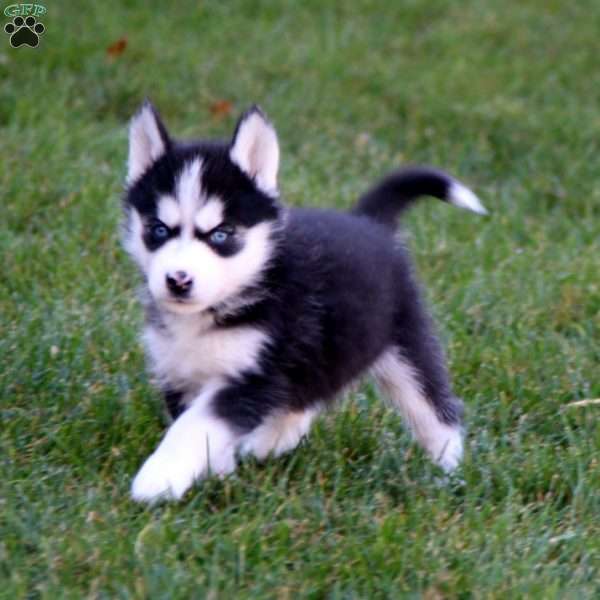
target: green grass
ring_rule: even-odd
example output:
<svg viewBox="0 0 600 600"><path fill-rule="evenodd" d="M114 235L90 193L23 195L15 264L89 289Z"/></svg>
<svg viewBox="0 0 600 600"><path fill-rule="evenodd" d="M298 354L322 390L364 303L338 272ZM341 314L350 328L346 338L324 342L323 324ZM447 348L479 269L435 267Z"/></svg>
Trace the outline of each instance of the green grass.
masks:
<svg viewBox="0 0 600 600"><path fill-rule="evenodd" d="M5 35L0 41L0 191L2 197L0 315L0 596L8 598L488 598L596 598L600 592L600 407L566 407L570 401L599 397L600 329L600 71L598 67L599 6L596 1L436 0L328 2L254 1L155 4L129 0L116 3L49 2L40 48L12 50ZM244 464L233 478L200 484L178 504L143 509L128 500L129 481L164 431L160 399L149 383L137 334L142 318L134 293L138 277L119 246L120 193L124 174L127 120L146 94L158 105L172 130L183 136L229 136L237 113L258 101L277 125L282 145L281 187L288 203L346 207L381 174L404 162L435 164L461 177L479 193L492 214L484 219L432 201L420 204L405 220L405 229L446 345L457 391L467 401L469 434L461 484L439 485L437 472L411 442L398 417L385 410L367 383L340 409L321 418L304 447L283 460ZM129 43L123 55L110 60L105 48L124 35ZM209 107L221 99L234 103L232 115L215 117Z"/></svg>

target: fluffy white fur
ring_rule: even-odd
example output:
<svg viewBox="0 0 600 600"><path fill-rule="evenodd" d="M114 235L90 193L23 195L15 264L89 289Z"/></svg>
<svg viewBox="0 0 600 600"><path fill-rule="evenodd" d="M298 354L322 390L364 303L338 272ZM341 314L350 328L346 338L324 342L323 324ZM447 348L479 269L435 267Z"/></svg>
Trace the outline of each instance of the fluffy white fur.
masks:
<svg viewBox="0 0 600 600"><path fill-rule="evenodd" d="M168 380L171 384L195 382L199 387L215 377L232 377L248 369L255 368L259 354L269 339L267 335L259 329L251 327L239 327L228 329L211 329L212 319L208 314L202 319L195 315L174 315L164 314L164 322L161 327L148 326L144 334L144 341L150 357L153 372L160 381Z"/></svg>
<svg viewBox="0 0 600 600"><path fill-rule="evenodd" d="M259 188L267 194L277 195L277 175L279 163L279 146L275 130L272 126L259 111L251 111L240 124L230 152L230 158L235 163L245 172L252 177Z"/></svg>
<svg viewBox="0 0 600 600"><path fill-rule="evenodd" d="M128 166L127 183L131 184L141 176L147 168L165 152L165 145L160 132L153 110L149 104L144 104L140 110L131 121L129 133L129 145Z"/></svg>
<svg viewBox="0 0 600 600"><path fill-rule="evenodd" d="M456 468L461 460L463 452L463 437L460 427L448 425L440 421L432 407L423 394L421 387L416 379L413 369L408 362L404 361L396 350L390 349L376 362L372 370L377 382L394 407L398 409L409 426L416 439L427 451L433 460L439 464L445 472L450 472Z"/></svg>
<svg viewBox="0 0 600 600"><path fill-rule="evenodd" d="M223 222L223 215L224 211L223 202L218 198L214 197L210 197L198 211L194 218L195 225L203 232L209 232Z"/></svg>
<svg viewBox="0 0 600 600"><path fill-rule="evenodd" d="M235 450L238 437L222 420L211 415L209 403L214 394L221 387L217 381L210 385L192 402L190 406L170 427L157 449L145 462L133 481L131 493L136 501L154 502L166 499L179 499L192 485L198 479L210 473L225 475L235 470Z"/></svg>
<svg viewBox="0 0 600 600"><path fill-rule="evenodd" d="M483 215L487 214L487 211L477 196L469 189L457 181L452 181L448 195L449 202L457 206Z"/></svg>
<svg viewBox="0 0 600 600"><path fill-rule="evenodd" d="M127 222L123 232L123 244L126 250L144 272L147 270L150 258L150 254L147 249L143 241L143 223L139 214L135 209L131 209L129 213Z"/></svg>
<svg viewBox="0 0 600 600"><path fill-rule="evenodd" d="M158 208L157 215L159 219L169 227L173 228L181 225L181 212L179 203L175 199L170 196L162 196L158 202Z"/></svg>
<svg viewBox="0 0 600 600"><path fill-rule="evenodd" d="M210 231L222 223L224 210L222 201L216 197L209 198L203 203L198 203L198 207L196 211L192 205L191 209L187 206L182 209L182 205L176 200L169 196L163 196L158 200L157 213L157 218L169 227L173 228L181 225L187 212L193 214L193 221L187 224L189 229L191 225L204 232Z"/></svg>
<svg viewBox="0 0 600 600"><path fill-rule="evenodd" d="M181 221L185 232L189 237L193 237L194 217L199 208L206 201L201 185L201 175L202 163L200 159L195 159L185 165L176 182L176 199L178 203L181 216Z"/></svg>

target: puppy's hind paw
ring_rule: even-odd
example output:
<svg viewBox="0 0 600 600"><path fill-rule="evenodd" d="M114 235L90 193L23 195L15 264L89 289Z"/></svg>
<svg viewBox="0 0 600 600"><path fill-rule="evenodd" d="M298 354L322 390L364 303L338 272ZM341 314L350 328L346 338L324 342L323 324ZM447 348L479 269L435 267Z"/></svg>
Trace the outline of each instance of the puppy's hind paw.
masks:
<svg viewBox="0 0 600 600"><path fill-rule="evenodd" d="M450 474L458 467L461 462L463 454L463 440L461 432L456 430L447 438L443 446L436 456L434 456L436 462L443 470L446 474Z"/></svg>

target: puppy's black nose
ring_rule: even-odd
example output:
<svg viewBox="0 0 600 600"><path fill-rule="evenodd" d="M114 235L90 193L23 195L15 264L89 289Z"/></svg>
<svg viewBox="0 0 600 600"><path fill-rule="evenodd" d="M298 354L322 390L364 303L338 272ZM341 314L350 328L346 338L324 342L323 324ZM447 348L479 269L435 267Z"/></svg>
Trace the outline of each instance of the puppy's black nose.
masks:
<svg viewBox="0 0 600 600"><path fill-rule="evenodd" d="M168 288L173 295L181 297L186 296L191 290L193 283L192 277L183 271L176 271L175 273L167 274L166 277L166 283Z"/></svg>

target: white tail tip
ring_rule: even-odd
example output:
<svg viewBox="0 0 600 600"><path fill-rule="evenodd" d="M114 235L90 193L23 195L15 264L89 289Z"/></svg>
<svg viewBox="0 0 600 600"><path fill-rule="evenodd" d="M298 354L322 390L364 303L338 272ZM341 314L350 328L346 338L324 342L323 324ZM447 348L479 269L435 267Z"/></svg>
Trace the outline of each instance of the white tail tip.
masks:
<svg viewBox="0 0 600 600"><path fill-rule="evenodd" d="M469 189L463 185L455 181L450 184L448 195L448 201L456 206L467 209L479 214L485 215L489 213L482 204L478 197Z"/></svg>

